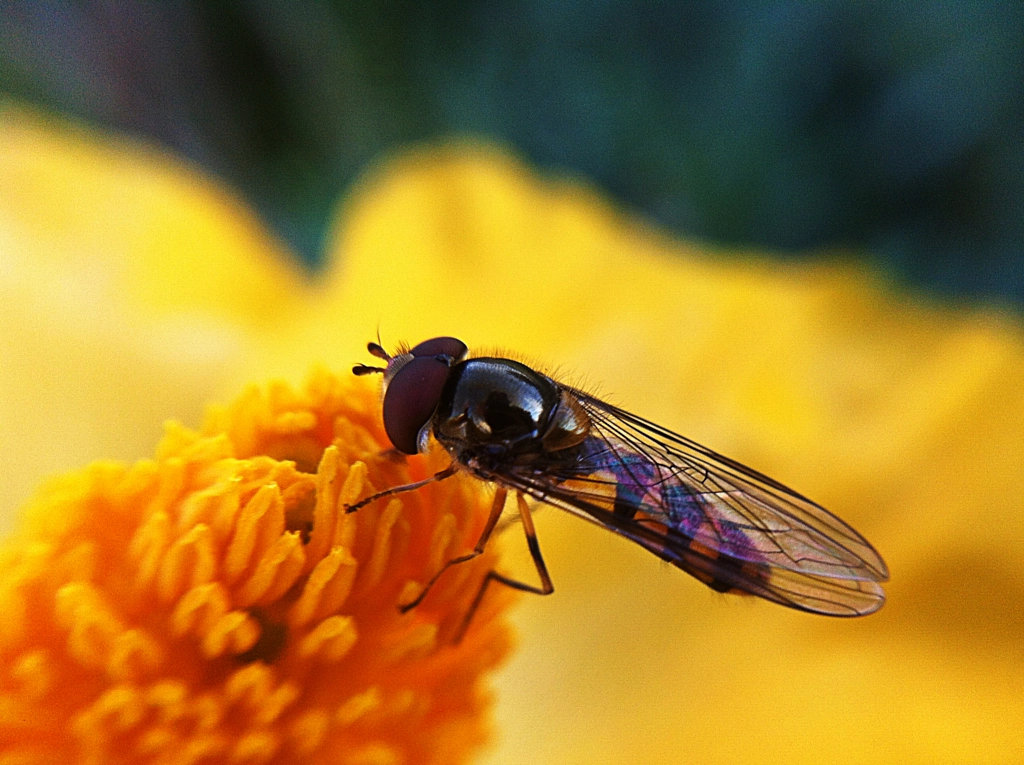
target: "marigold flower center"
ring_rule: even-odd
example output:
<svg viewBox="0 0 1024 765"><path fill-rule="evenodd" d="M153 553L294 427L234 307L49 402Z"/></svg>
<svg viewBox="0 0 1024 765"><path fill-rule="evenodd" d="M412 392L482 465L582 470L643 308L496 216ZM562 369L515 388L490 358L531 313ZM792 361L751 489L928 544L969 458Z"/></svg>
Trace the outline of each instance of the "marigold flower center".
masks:
<svg viewBox="0 0 1024 765"><path fill-rule="evenodd" d="M0 744L5 762L50 763L66 757L86 762L162 763L389 762L462 762L487 737L487 698L480 679L509 652L510 634L500 617L510 601L509 593L489 594L462 643L451 640L494 557L489 553L445 573L420 605L403 616L397 606L412 599L448 559L471 548L481 530L488 500L473 482L454 479L370 504L348 515L343 507L380 489L420 479L439 468L441 458L403 458L385 447L373 382L341 380L321 370L299 391L279 383L249 389L230 406L213 409L199 433L171 424L153 459L130 466L101 462L50 483L29 508L21 528L0 550Z"/></svg>

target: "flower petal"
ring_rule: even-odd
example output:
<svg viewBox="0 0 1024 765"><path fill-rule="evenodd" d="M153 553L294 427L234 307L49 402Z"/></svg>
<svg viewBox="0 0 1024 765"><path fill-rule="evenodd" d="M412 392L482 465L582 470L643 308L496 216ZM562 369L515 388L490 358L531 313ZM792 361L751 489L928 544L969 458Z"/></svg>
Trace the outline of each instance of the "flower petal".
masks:
<svg viewBox="0 0 1024 765"><path fill-rule="evenodd" d="M305 290L299 270L242 204L192 169L153 149L63 125L8 107L0 110L0 344L3 358L0 370L0 457L8 476L0 498L0 527L45 474L66 470L99 458L135 458L150 451L168 415L198 421L204 402L236 385L240 359L290 320Z"/></svg>
<svg viewBox="0 0 1024 765"><path fill-rule="evenodd" d="M894 574L882 612L860 622L834 622L714 595L631 546L557 511L541 513L537 530L559 594L553 600L527 599L518 613L524 644L500 684L503 743L492 762L793 762L958 761L999 758L1024 746L1024 702L1014 690L1024 684L1019 603L1024 602L1024 513L1019 512L1019 466L1024 463L1024 338L1018 325L993 311L948 309L898 293L844 258L789 264L727 254L665 237L613 210L580 183L542 179L497 150L459 145L410 153L379 169L343 208L325 300L290 351L296 358L327 354L371 340L379 324L386 345L450 333L476 346L503 346L555 365L615 402L756 467L812 496L862 530L883 552Z"/></svg>

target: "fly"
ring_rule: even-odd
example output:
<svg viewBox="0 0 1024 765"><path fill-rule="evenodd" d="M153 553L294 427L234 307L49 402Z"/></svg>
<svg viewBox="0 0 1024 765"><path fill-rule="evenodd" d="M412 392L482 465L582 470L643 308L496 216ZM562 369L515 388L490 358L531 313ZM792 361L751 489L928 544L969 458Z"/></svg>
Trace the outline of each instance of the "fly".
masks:
<svg viewBox="0 0 1024 765"><path fill-rule="evenodd" d="M399 606L404 613L419 604L446 569L481 555L500 518L509 492L514 492L528 544L541 584L536 587L491 570L483 581L457 635L460 639L491 582L538 594L550 594L554 589L539 548L527 498L558 507L630 540L720 592L746 593L798 610L832 616L862 616L878 610L886 599L880 583L889 579L884 560L857 531L819 505L773 479L671 431L557 381L515 360L495 357L469 357L466 344L453 337L437 337L391 356L377 343L369 343L368 352L387 363L384 367L356 365L354 374L382 373L384 390L382 410L385 430L394 447L405 454L425 453L433 437L451 456L451 465L428 479L379 492L345 508L349 513L381 497L412 490L463 471L498 486L487 523L473 551L447 561L412 602Z"/></svg>

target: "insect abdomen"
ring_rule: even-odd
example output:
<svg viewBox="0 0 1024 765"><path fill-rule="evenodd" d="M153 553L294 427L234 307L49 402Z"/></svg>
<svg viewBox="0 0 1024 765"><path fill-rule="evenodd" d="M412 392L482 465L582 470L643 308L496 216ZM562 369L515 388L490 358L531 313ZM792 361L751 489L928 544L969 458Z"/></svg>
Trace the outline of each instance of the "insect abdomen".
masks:
<svg viewBox="0 0 1024 765"><path fill-rule="evenodd" d="M769 568L765 565L737 559L723 554L695 540L691 540L686 551L681 554L675 552L670 562L693 576L714 590L723 593L745 593L763 595L758 589L758 585L767 583L770 577Z"/></svg>

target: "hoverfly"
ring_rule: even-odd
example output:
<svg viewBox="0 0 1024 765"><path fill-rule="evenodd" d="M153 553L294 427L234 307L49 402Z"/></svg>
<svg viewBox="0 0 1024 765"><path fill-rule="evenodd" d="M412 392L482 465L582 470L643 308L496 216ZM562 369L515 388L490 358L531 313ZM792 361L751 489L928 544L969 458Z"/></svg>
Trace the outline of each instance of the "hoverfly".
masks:
<svg viewBox="0 0 1024 765"><path fill-rule="evenodd" d="M415 489L463 471L498 486L491 511L480 539L472 551L447 562L412 602L399 607L404 612L416 606L446 569L481 554L500 519L508 492L515 492L528 546L542 584L538 588L492 571L487 574L457 635L460 639L491 581L524 591L547 595L554 590L539 548L527 498L553 505L625 537L720 592L746 593L798 610L832 616L862 616L882 607L888 571L883 559L858 532L814 502L770 478L671 431L564 384L509 358L469 357L465 343L452 337L437 337L390 356L378 342L368 344L369 353L386 362L386 367L354 366L355 375L383 374L383 425L395 449L408 455L426 451L433 437L451 455L451 465L426 480L387 489L346 508L349 513L381 497Z"/></svg>

